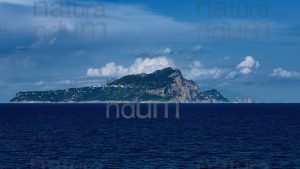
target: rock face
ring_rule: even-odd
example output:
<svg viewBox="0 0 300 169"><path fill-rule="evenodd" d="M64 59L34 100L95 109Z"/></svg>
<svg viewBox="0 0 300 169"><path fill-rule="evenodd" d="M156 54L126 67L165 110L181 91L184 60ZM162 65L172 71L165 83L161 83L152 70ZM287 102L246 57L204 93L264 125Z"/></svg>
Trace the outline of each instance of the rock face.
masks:
<svg viewBox="0 0 300 169"><path fill-rule="evenodd" d="M112 82L103 87L95 87L73 88L65 90L42 91L30 92L21 92L16 94L16 97L10 100L12 102L88 102L97 101L101 102L118 101L135 101L148 102L152 101L167 102L191 102L214 103L226 102L229 101L216 90L201 92L198 86L195 82L185 79L179 69L165 68L165 69L156 71L150 74L128 75Z"/></svg>
<svg viewBox="0 0 300 169"><path fill-rule="evenodd" d="M109 84L110 85L127 87L132 88L136 88L140 91L147 95L156 95L164 98L168 100L183 102L189 102L197 100L197 95L199 92L199 87L195 82L184 79L180 71L181 70L175 70L171 68L165 68L167 69L159 70L151 74L132 75L126 76Z"/></svg>

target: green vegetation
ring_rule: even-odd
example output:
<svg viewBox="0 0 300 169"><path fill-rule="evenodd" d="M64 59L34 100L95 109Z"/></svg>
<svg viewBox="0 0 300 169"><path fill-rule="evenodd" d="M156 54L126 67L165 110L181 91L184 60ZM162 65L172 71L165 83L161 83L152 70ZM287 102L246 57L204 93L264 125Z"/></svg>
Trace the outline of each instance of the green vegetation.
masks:
<svg viewBox="0 0 300 169"><path fill-rule="evenodd" d="M86 102L99 101L103 102L114 101L159 101L164 102L168 101L191 102L225 102L229 101L216 90L212 90L201 92L195 82L184 79L180 71L169 68L159 70L151 74L143 74L126 76L112 82L103 87L94 87L72 88L64 90L39 91L23 92L17 93L16 97L10 100L12 102Z"/></svg>

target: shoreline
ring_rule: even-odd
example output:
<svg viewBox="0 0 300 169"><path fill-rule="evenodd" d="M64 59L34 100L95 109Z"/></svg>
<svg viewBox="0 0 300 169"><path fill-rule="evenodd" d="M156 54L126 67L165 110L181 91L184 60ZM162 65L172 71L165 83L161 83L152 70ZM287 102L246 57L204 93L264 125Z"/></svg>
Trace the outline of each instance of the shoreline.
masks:
<svg viewBox="0 0 300 169"><path fill-rule="evenodd" d="M218 104L222 105L227 104L246 104L300 104L300 103L270 103L266 102L256 103L237 103L233 102L219 103L212 103L194 102L157 102L153 101L149 102L117 102L119 101L111 102L102 102L97 101L93 102L14 102L0 103L0 105L3 104L200 104L207 105Z"/></svg>

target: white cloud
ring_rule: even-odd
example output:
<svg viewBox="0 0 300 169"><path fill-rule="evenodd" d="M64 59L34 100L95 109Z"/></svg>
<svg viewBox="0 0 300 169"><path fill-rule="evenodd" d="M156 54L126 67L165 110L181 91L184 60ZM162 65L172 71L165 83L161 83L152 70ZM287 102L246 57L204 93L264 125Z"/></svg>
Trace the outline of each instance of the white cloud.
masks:
<svg viewBox="0 0 300 169"><path fill-rule="evenodd" d="M124 75L128 73L128 68L124 68L126 67L116 65L114 62L112 62L105 65L105 66L99 69L97 69L91 68L87 70L87 76L93 77L104 76L120 76Z"/></svg>
<svg viewBox="0 0 300 169"><path fill-rule="evenodd" d="M166 57L162 56L158 57L152 58L146 58L144 59L140 58L136 59L134 63L129 69L130 74L141 73L150 73L156 70L161 69L168 67L174 67L174 65L173 61Z"/></svg>
<svg viewBox="0 0 300 169"><path fill-rule="evenodd" d="M237 72L235 71L231 71L233 72L229 72L226 76L225 78L228 79L232 79L236 77L237 76Z"/></svg>
<svg viewBox="0 0 300 169"><path fill-rule="evenodd" d="M73 81L69 80L61 80L57 81L51 82L44 81L40 81L35 83L36 86L44 86L49 85L49 86L53 85L51 86L58 85L70 85L74 83Z"/></svg>
<svg viewBox="0 0 300 169"><path fill-rule="evenodd" d="M167 55L171 54L172 50L169 48L165 48L162 53L162 54Z"/></svg>
<svg viewBox="0 0 300 169"><path fill-rule="evenodd" d="M273 74L272 72L271 76L276 77L287 78L300 77L300 73L296 72L292 72L287 70L285 70L281 68L275 68L277 69L273 69Z"/></svg>
<svg viewBox="0 0 300 169"><path fill-rule="evenodd" d="M131 74L147 73L151 73L155 71L156 70L162 69L168 67L174 67L174 65L173 61L166 57L162 56L158 57L152 58L144 58L146 59L141 58L137 58L132 65L127 68L121 65L116 65L116 63L112 62L107 64L103 67L99 69L91 68L87 70L87 76L92 77L117 77L126 75Z"/></svg>
<svg viewBox="0 0 300 169"><path fill-rule="evenodd" d="M247 56L241 63L236 66L236 68L241 72L239 73L246 74L250 74L254 69L258 69L260 67L260 63L253 58L252 56Z"/></svg>
<svg viewBox="0 0 300 169"><path fill-rule="evenodd" d="M201 62L197 61L194 61L192 65L191 64L191 69L188 74L187 77L193 79L199 78L206 79L215 79L219 78L222 74L222 70L218 68L214 67L215 68L209 68L209 69L204 67Z"/></svg>
<svg viewBox="0 0 300 169"><path fill-rule="evenodd" d="M196 52L200 51L203 47L199 44L197 45L194 47L193 46L193 51Z"/></svg>

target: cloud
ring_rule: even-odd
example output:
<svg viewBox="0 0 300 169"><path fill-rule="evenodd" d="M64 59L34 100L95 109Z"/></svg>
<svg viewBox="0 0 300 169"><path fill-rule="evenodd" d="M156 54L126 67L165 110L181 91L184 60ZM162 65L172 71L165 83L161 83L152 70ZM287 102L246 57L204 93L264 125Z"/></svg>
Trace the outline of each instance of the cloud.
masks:
<svg viewBox="0 0 300 169"><path fill-rule="evenodd" d="M293 72L286 70L285 70L281 68L275 68L277 69L273 69L273 71L271 75L271 76L276 77L285 78L289 78L300 77L300 73L298 72L293 71Z"/></svg>
<svg viewBox="0 0 300 169"><path fill-rule="evenodd" d="M33 0L0 0L0 16L1 25L5 25L5 27L14 37L21 38L40 38L41 35L44 38L50 39L55 35L57 43L65 41L73 43L90 42L95 42L95 40L108 42L121 41L128 43L139 40L152 43L163 42L168 42L189 40L193 39L194 24L177 20L172 17L158 14L142 6L108 2L103 3L96 1L72 1L73 6L63 1L50 0L45 2L48 8L44 8L43 4L38 6L36 16L33 12L32 7L35 1ZM83 17L78 17L87 6L90 7L88 13ZM6 3L20 5L22 6L6 8ZM60 6L64 10L57 12ZM104 13L104 16L99 17L99 13ZM28 41L27 44L20 44L28 47ZM103 8L99 7L103 4ZM10 20L14 20L13 24ZM11 37L6 40L12 39ZM69 13L67 9L70 9ZM49 43L51 44L51 39Z"/></svg>
<svg viewBox="0 0 300 169"><path fill-rule="evenodd" d="M162 53L162 54L167 55L171 54L172 50L169 48L165 48Z"/></svg>
<svg viewBox="0 0 300 169"><path fill-rule="evenodd" d="M253 72L253 70L258 69L260 68L260 64L258 60L257 62L252 56L246 56L243 61L240 62L236 67L237 70L234 70L228 71L226 77L225 75L225 79L232 79L236 78L239 74L245 75L249 74ZM229 58L231 57L227 56L222 59L225 61L231 59Z"/></svg>
<svg viewBox="0 0 300 169"><path fill-rule="evenodd" d="M134 63L129 69L130 74L139 73L150 73L156 70L161 69L168 67L174 67L174 65L173 61L166 57L162 56L160 57L150 58L146 58L144 59L140 58L136 59Z"/></svg>
<svg viewBox="0 0 300 169"><path fill-rule="evenodd" d="M241 72L239 73L246 74L250 74L254 69L258 69L260 67L260 63L257 61L251 56L246 56L244 60L239 64L236 66L236 70L237 69Z"/></svg>
<svg viewBox="0 0 300 169"><path fill-rule="evenodd" d="M164 56L159 56L161 57L148 58L142 59L144 58L137 58L132 65L128 67L128 68L121 65L117 65L115 64L117 63L113 62L107 64L103 67L99 69L95 68L89 68L87 71L87 76L90 77L117 77L126 75L130 74L151 73L155 71L156 70L162 69L168 67L174 67L174 65L173 61L168 58Z"/></svg>
<svg viewBox="0 0 300 169"><path fill-rule="evenodd" d="M230 72L226 75L225 79L232 79L236 77L238 73L236 71L232 71Z"/></svg>
<svg viewBox="0 0 300 169"><path fill-rule="evenodd" d="M203 47L199 44L193 47L193 51L196 52L200 51Z"/></svg>
<svg viewBox="0 0 300 169"><path fill-rule="evenodd" d="M122 76L127 74L128 72L128 68L124 68L126 67L116 65L116 63L112 62L105 65L105 66L99 69L89 68L87 71L87 76L92 77L98 77L102 76L106 77L113 76Z"/></svg>
<svg viewBox="0 0 300 169"><path fill-rule="evenodd" d="M74 83L73 81L69 80L58 80L60 81L48 82L44 81L40 81L34 84L37 86L53 85L70 85Z"/></svg>
<svg viewBox="0 0 300 169"><path fill-rule="evenodd" d="M19 5L28 6L32 6L33 5L35 1L33 0L0 0L0 3L10 4Z"/></svg>
<svg viewBox="0 0 300 169"><path fill-rule="evenodd" d="M199 78L204 79L215 79L219 78L222 74L223 73L221 69L215 67L213 68L209 68L209 69L204 67L200 61L194 61L192 65L191 64L191 69L188 74L187 77L193 79Z"/></svg>

